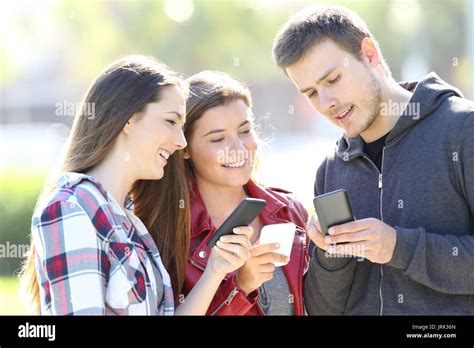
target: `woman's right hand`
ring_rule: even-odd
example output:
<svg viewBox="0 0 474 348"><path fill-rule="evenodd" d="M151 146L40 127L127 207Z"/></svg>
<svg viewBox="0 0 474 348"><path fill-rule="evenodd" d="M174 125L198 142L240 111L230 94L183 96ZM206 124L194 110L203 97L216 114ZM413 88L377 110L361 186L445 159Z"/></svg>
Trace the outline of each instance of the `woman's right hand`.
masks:
<svg viewBox="0 0 474 348"><path fill-rule="evenodd" d="M252 227L248 226L244 226L233 229L234 234L222 236L217 243L212 249L209 259L207 268L220 277L224 278L226 274L233 272L243 266L250 256L250 250L251 244L249 240L253 233Z"/></svg>
<svg viewBox="0 0 474 348"><path fill-rule="evenodd" d="M290 259L285 256L274 252L280 248L279 243L271 243L269 244L258 244L252 247L250 251L251 257L239 271L236 276L236 283L244 292L248 296L253 291L260 287L263 283L272 279L276 267L275 267L274 263L288 263Z"/></svg>

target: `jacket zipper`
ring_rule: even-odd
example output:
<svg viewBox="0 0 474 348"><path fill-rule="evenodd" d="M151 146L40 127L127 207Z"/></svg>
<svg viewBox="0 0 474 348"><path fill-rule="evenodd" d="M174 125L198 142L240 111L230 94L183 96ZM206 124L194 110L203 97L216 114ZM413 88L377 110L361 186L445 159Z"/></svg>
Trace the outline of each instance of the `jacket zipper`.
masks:
<svg viewBox="0 0 474 348"><path fill-rule="evenodd" d="M224 305L230 305L230 304L235 296L239 293L239 291L235 286L229 295L223 303L218 306L216 310L213 311L210 315L212 316L216 314ZM191 264L199 269L203 271L205 271L205 269L194 261L194 260L191 259Z"/></svg>
<svg viewBox="0 0 474 348"><path fill-rule="evenodd" d="M219 305L216 309L216 310L211 313L210 315L213 316L225 305L230 305L230 304L235 296L239 293L239 290L235 287L234 287L229 295L224 302Z"/></svg>
<svg viewBox="0 0 474 348"><path fill-rule="evenodd" d="M366 156L364 156L373 166L376 170L379 176L378 177L378 187L380 192L379 197L380 202L379 207L380 220L383 221L383 212L382 208L383 200L382 202L383 194L383 173L384 153L385 147L382 148L382 155L381 168L380 172L379 170L372 160L371 160ZM382 291L383 275L384 277L383 270L383 266L381 263L380 268L380 279L379 288L380 308L379 315L382 316L383 314L383 310L384 304Z"/></svg>

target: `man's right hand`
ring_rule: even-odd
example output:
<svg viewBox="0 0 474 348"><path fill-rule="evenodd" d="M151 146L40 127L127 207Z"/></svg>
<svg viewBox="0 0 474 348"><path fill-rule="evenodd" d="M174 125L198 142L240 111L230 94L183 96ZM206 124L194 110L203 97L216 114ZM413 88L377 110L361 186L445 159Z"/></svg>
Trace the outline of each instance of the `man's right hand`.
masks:
<svg viewBox="0 0 474 348"><path fill-rule="evenodd" d="M280 247L277 243L271 243L269 244L265 244L253 246L250 250L250 257L237 273L235 281L238 286L244 291L247 297L252 291L257 289L265 282L273 278L273 273L275 269L274 262L279 262L288 263L290 259L283 255L272 252L276 250Z"/></svg>

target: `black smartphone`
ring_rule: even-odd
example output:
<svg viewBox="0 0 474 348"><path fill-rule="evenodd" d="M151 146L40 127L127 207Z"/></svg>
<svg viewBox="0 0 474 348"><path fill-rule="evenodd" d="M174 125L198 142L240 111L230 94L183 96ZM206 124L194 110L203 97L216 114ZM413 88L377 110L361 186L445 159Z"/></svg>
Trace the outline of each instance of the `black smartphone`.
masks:
<svg viewBox="0 0 474 348"><path fill-rule="evenodd" d="M232 234L234 228L242 226L246 226L250 225L252 221L256 218L266 205L266 201L261 199L247 198L244 199L216 231L207 244L210 248L214 247L220 237L224 235Z"/></svg>
<svg viewBox="0 0 474 348"><path fill-rule="evenodd" d="M333 226L349 222L355 220L349 201L347 191L340 189L324 194L320 195L314 198L313 202L319 221L322 231L321 231L324 235L328 235L328 229Z"/></svg>

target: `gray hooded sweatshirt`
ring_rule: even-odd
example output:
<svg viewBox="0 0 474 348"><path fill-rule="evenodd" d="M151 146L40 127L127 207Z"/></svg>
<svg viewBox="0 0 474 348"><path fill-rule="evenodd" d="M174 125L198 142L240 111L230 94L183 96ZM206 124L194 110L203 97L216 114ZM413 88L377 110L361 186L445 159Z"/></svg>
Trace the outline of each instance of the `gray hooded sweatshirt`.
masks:
<svg viewBox="0 0 474 348"><path fill-rule="evenodd" d="M337 143L335 153L327 158L317 170L314 194L318 195L338 189L346 189L356 219L374 217L395 228L397 233L397 241L392 260L382 265L351 257L327 257L321 249L314 247L305 285L305 304L309 315L345 314L358 315L474 315L474 102L464 99L460 91L444 82L433 72L418 82L400 84L414 93L409 104L388 136L383 150L381 172L364 153L364 143L361 137L342 136Z"/></svg>

